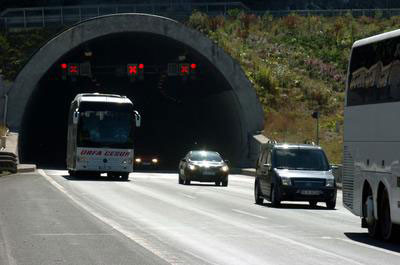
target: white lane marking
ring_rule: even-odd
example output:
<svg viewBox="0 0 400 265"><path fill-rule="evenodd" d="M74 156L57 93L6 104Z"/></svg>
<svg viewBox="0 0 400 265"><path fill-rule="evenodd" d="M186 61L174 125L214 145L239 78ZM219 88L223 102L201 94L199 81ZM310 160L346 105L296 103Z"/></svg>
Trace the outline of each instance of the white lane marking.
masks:
<svg viewBox="0 0 400 265"><path fill-rule="evenodd" d="M345 242L355 245L360 246L366 248L372 249L377 251L382 252L386 254L390 254L392 255L399 256L400 258L400 253L399 253L385 249L373 246L358 242L350 240L351 239L337 238L331 238L334 239L339 240Z"/></svg>
<svg viewBox="0 0 400 265"><path fill-rule="evenodd" d="M266 217L254 214L244 211L236 209L232 209L232 211L242 214L258 218L263 219L269 219Z"/></svg>
<svg viewBox="0 0 400 265"><path fill-rule="evenodd" d="M338 259L344 260L348 263L360 265L365 265L355 260L330 251L321 249L305 243L276 234L271 231L266 231L254 228L252 225L247 225L241 222L236 222L230 219L227 219L223 217L207 211L197 208L189 207L181 204L183 203L175 199L164 196L162 199L165 203L169 203L177 207L198 213L199 214L212 218L219 221L242 229L251 230L256 233L263 234L265 237L274 238L283 242L300 247L301 248L309 250L312 252L318 253ZM125 187L127 187L143 194L157 199L161 199L161 195L148 188L136 186L128 185Z"/></svg>
<svg viewBox="0 0 400 265"><path fill-rule="evenodd" d="M55 187L65 194L66 196L79 206L97 218L104 223L110 226L114 229L119 232L146 249L167 262L173 265L177 264L181 265L186 263L167 251L159 249L152 247L150 243L144 238L133 232L126 230L118 223L108 218L96 213L95 211L81 202L72 195L53 179L44 172L43 170L39 169L38 172L41 175Z"/></svg>
<svg viewBox="0 0 400 265"><path fill-rule="evenodd" d="M49 234L43 233L45 234L33 234L33 236L112 236L112 234L106 234L98 233L100 234L86 233L57 233Z"/></svg>
<svg viewBox="0 0 400 265"><path fill-rule="evenodd" d="M193 196L183 193L181 193L182 195L188 198L193 199L197 199L195 198L197 197Z"/></svg>

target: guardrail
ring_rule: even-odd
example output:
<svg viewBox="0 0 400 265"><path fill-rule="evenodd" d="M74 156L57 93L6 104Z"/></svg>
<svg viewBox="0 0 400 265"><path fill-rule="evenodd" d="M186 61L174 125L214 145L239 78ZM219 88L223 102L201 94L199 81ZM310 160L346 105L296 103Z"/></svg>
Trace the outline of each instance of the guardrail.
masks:
<svg viewBox="0 0 400 265"><path fill-rule="evenodd" d="M0 151L0 173L6 171L13 173L17 173L17 164L18 164L17 160L17 156L13 153Z"/></svg>
<svg viewBox="0 0 400 265"><path fill-rule="evenodd" d="M32 28L59 27L71 25L87 19L103 15L123 13L145 13L163 16L179 20L187 18L196 10L209 14L210 16L221 15L226 15L228 10L233 9L240 9L246 11L250 11L242 2L226 2L224 3L176 3L154 4L141 4L119 5L96 5L74 6L50 7L26 8L15 8L7 9L0 14L0 27L7 30L17 28Z"/></svg>
<svg viewBox="0 0 400 265"><path fill-rule="evenodd" d="M269 10L261 11L251 11L251 13L258 15L263 15L267 14L276 17L282 17L287 16L291 14L296 14L302 16L342 16L347 14L351 14L354 17L368 16L371 17L387 17L400 16L400 9L334 9L332 10L281 10L273 11Z"/></svg>

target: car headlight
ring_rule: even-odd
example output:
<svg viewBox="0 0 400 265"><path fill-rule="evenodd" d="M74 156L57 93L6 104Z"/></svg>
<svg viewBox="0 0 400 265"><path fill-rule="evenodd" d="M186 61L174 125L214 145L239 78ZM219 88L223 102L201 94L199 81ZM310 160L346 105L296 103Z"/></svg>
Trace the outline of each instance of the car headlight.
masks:
<svg viewBox="0 0 400 265"><path fill-rule="evenodd" d="M152 162L153 164L157 164L158 163L158 159L154 158L153 157Z"/></svg>
<svg viewBox="0 0 400 265"><path fill-rule="evenodd" d="M225 165L221 167L221 170L224 172L228 172L229 168L227 165Z"/></svg>
<svg viewBox="0 0 400 265"><path fill-rule="evenodd" d="M281 177L281 179L282 185L287 186L291 185L291 178L287 177Z"/></svg>
<svg viewBox="0 0 400 265"><path fill-rule="evenodd" d="M196 166L191 164L188 166L191 171L192 169L192 171L196 169Z"/></svg>
<svg viewBox="0 0 400 265"><path fill-rule="evenodd" d="M141 163L141 158L136 158L135 161L137 163Z"/></svg>
<svg viewBox="0 0 400 265"><path fill-rule="evenodd" d="M326 187L334 187L334 179L327 179L326 182Z"/></svg>

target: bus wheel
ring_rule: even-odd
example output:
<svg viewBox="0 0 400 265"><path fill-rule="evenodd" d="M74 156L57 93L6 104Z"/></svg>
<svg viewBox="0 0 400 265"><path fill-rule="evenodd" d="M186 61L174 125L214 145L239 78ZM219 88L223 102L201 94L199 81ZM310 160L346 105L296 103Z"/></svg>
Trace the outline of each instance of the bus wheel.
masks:
<svg viewBox="0 0 400 265"><path fill-rule="evenodd" d="M391 239L392 239L394 227L392 222L391 220L390 207L388 195L386 188L385 187L382 193L382 197L380 201L379 208L379 214L381 235L383 239L387 241Z"/></svg>
<svg viewBox="0 0 400 265"><path fill-rule="evenodd" d="M374 212L374 208L373 197L371 193L366 199L364 203L364 214L367 225L368 231L369 236L373 238L379 238L380 236L380 228L379 223L377 219L375 219Z"/></svg>
<svg viewBox="0 0 400 265"><path fill-rule="evenodd" d="M128 181L129 177L129 173L121 173L121 179L124 181Z"/></svg>

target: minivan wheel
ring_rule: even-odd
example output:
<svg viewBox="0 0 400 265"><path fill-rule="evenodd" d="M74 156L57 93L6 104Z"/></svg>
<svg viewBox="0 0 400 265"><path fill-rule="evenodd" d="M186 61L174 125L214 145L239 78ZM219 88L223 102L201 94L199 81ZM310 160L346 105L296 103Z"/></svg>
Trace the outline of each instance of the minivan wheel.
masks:
<svg viewBox="0 0 400 265"><path fill-rule="evenodd" d="M279 207L281 203L281 201L280 201L277 188L276 189L273 185L271 188L271 203L273 207Z"/></svg>
<svg viewBox="0 0 400 265"><path fill-rule="evenodd" d="M261 205L262 205L264 201L264 199L261 195L260 188L258 182L259 181L255 181L254 191L255 203Z"/></svg>
<svg viewBox="0 0 400 265"><path fill-rule="evenodd" d="M309 201L309 204L311 208L316 208L318 202L316 201Z"/></svg>
<svg viewBox="0 0 400 265"><path fill-rule="evenodd" d="M332 199L332 200L326 202L326 207L331 210L335 209L336 205L336 199Z"/></svg>

